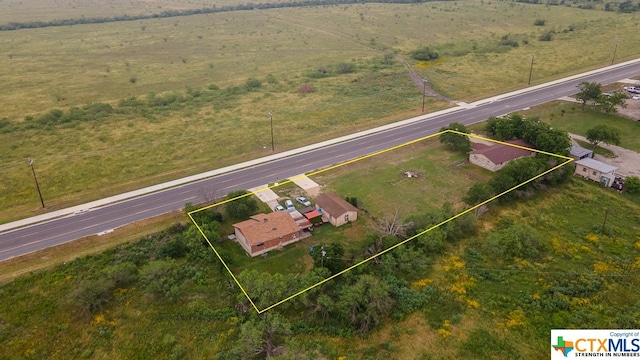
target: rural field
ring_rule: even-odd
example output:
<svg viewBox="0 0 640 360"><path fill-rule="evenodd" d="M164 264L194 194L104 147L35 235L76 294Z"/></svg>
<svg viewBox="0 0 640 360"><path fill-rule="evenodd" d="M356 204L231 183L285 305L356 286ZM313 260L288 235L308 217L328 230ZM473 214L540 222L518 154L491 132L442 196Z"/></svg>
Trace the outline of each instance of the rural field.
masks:
<svg viewBox="0 0 640 360"><path fill-rule="evenodd" d="M312 269L313 260L309 254L309 248L339 241L346 251L343 257L353 259L358 257L362 247L369 241L366 235L374 231L372 222L395 214L396 210L398 219L404 219L412 215L440 208L445 204L461 211L469 207L460 198L474 182L486 182L492 177L490 172L464 162L465 155L448 151L435 139L431 138L356 161L352 163L316 173L311 177L321 186L323 193L332 193L357 198L362 212L358 221L341 228L335 228L329 224L315 229L312 236L287 246L284 252L271 251L266 259L258 258L250 259L236 242L222 241L215 245L218 251L224 254L223 260L231 266L230 270L236 275L247 269L274 274L297 274L307 272ZM291 181L271 188L282 199L293 199L297 196L309 196ZM232 221L228 219L221 223L219 232L223 237L233 233ZM224 205L214 206L210 210L224 212ZM410 170L417 178L408 178L403 174ZM260 211L271 212L271 208ZM252 289L245 289L250 295Z"/></svg>
<svg viewBox="0 0 640 360"><path fill-rule="evenodd" d="M314 235L263 258L249 258L238 244L224 239L236 221L224 206L206 213L203 228L258 308L265 308L419 232L417 238L262 314L257 313L185 213L196 206L95 236L2 262L0 273L0 358L17 359L269 359L539 359L549 357L549 329L639 329L640 321L640 194L621 194L573 176L542 179L487 205L484 213L469 213L426 233L420 232L470 207L471 188L490 190L504 172L495 174L467 163L465 153L452 151L435 138L310 176L326 190L358 199L359 220L339 228L324 225L314 230ZM0 224L270 154L269 112L273 113L276 152L282 151L419 115L423 91L413 83L401 58L435 90L454 101L471 101L526 86L533 55L533 84L610 64L617 40L616 62L640 55L639 12L603 11L605 4L577 1L563 6L487 0L288 6L292 1L254 1L274 7L233 10L242 0L204 1L179 0L39 1L1 0L0 25L103 17L112 19L100 23L47 26L1 31L0 130ZM582 134L602 122L621 130L621 146L640 152L638 122L566 102L550 102L522 113L538 117L557 129ZM165 11L190 11L215 6L226 11L180 16L152 17ZM393 234L375 225L397 212L403 230ZM47 207L41 210L28 161L32 157ZM410 54L423 46L439 54L436 60L419 61ZM295 197L300 189L289 182L274 189L281 197ZM425 110L436 111L453 103L429 97ZM326 244L327 260L308 250ZM125 14L144 17L131 21L110 21ZM469 128L484 135L484 123ZM262 202L256 211L269 211ZM419 177L405 178L406 170Z"/></svg>
<svg viewBox="0 0 640 360"><path fill-rule="evenodd" d="M7 54L0 58L4 86L0 90L0 191L0 223L41 213L26 158L33 157L49 211L268 154L269 111L273 112L277 152L417 115L421 107L422 91L411 82L406 67L386 54L395 54L406 60L436 90L456 101L467 101L526 86L531 56L535 56L533 84L609 64L616 38L620 38L616 60L636 57L640 41L634 34L639 18L637 13L625 14L565 6L549 6L507 2L468 1L407 4L345 4L337 6L286 7L90 24L3 31L0 44ZM49 1L34 3L7 1L0 4L1 13L11 13L15 22L65 18L63 11L70 10L68 18L95 16L110 8L105 16L191 8L197 5L183 1L148 2L64 3ZM413 61L410 52L426 45L440 54L436 61ZM428 100L426 108L429 112L449 106L445 101ZM539 37L551 33L551 41L539 41ZM533 25L538 20L544 20L544 26Z"/></svg>
<svg viewBox="0 0 640 360"><path fill-rule="evenodd" d="M527 111L522 112L523 115L528 115L537 116L548 122L554 127L559 128L578 135L586 136L587 130L599 124L606 124L620 131L620 146L640 153L640 139L637 135L640 131L640 123L621 116L618 114L606 114L588 107L582 112L581 105L564 101L555 101L535 107Z"/></svg>
<svg viewBox="0 0 640 360"><path fill-rule="evenodd" d="M317 288L257 317L193 226L178 220L164 231L107 250L22 277L0 287L1 341L5 355L21 358L96 358L169 356L173 358L263 358L269 343L280 348L272 354L277 358L324 358L369 359L408 358L428 359L487 358L531 359L549 356L549 328L638 328L639 293L628 290L638 286L640 266L640 206L609 190L573 177L568 182L508 203L490 203L488 211L477 220L471 215L455 225L433 230L433 236L420 237ZM391 201L406 214L423 214L429 218L447 213L443 202L451 202L457 212L464 207L459 198L473 182L485 182L489 174L459 164L459 155L434 144L424 147L414 145L399 152L382 154L388 166L366 160L315 178L330 190L353 191L380 183L396 182L388 191L357 194L369 212L388 212ZM324 225L314 236L263 259L248 259L236 243L214 242L260 307L328 276L307 254L310 240L341 241L349 258L368 245L372 233L365 216L340 230ZM400 172L409 167L423 175L420 179L403 179ZM456 185L432 180L455 175ZM431 189L415 197L397 195L427 188ZM296 189L284 186L282 196Z"/></svg>

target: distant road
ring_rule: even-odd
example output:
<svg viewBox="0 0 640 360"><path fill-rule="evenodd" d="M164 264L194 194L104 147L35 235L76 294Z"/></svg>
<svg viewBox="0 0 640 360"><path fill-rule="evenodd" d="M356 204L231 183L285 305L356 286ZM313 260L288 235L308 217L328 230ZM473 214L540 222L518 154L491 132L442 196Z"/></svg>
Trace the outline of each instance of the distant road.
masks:
<svg viewBox="0 0 640 360"><path fill-rule="evenodd" d="M576 93L576 86L583 81L597 82L605 84L640 75L640 61L626 63L615 68L606 69L598 73L586 73L475 102L441 115L420 117L409 123L403 122L382 131L343 142L263 163L187 184L79 212L20 228L0 232L0 261L8 259L91 235L107 232L127 224L182 209L187 202L196 203L205 202L205 193L213 193L218 197L234 190L253 188L285 179L391 147L438 132L440 128L456 121L467 125L483 121L492 116L499 116Z"/></svg>

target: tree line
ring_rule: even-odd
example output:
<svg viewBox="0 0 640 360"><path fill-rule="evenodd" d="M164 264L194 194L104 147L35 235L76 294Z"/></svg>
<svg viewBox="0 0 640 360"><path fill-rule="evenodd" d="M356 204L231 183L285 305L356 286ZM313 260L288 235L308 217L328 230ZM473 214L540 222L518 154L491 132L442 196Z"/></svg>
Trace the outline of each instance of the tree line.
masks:
<svg viewBox="0 0 640 360"><path fill-rule="evenodd" d="M226 6L218 7L214 6L195 9L177 10L168 10L157 13L149 14L140 14L132 15L126 14L107 17L74 18L70 19L59 19L48 21L12 22L0 25L0 31L8 31L24 29L91 24L152 19L194 15L218 13L225 12L251 10L260 10L276 8L285 8L349 4L368 3L383 3L406 4L430 2L435 0L369 0L365 1L361 0L307 0L303 1L296 1L275 3L242 4L231 6Z"/></svg>
<svg viewBox="0 0 640 360"><path fill-rule="evenodd" d="M572 166L568 164L535 180L520 186L512 191L505 192L531 179L564 161L554 156L538 152L535 157L526 157L508 162L488 183L476 183L468 190L463 199L466 204L473 206L480 204L497 195L502 194L497 200L501 202L507 202L529 194L536 189L553 186L567 181L572 173ZM522 139L531 144L533 149L539 150L547 153L568 156L571 142L567 132L559 129L554 129L548 124L535 117L526 118L519 114L515 113L500 117L492 117L487 120L485 131L496 139L503 141L518 139ZM453 150L466 153L471 151L471 147L469 137L462 134L471 132L463 124L457 123L451 123L448 127L443 127L440 131L453 130L460 133L447 132L439 136L440 142L448 146Z"/></svg>

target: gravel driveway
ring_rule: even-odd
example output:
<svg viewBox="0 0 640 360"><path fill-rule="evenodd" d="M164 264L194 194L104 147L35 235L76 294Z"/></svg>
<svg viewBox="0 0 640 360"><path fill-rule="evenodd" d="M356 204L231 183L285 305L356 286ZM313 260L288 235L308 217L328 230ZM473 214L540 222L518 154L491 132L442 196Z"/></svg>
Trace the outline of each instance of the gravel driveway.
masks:
<svg viewBox="0 0 640 360"><path fill-rule="evenodd" d="M617 146L600 143L599 146L611 151L617 156L614 158L609 158L595 154L594 159L606 164L618 167L616 174L623 177L634 176L640 177L640 153ZM569 134L572 139L576 139L588 142L586 138L582 136L574 134Z"/></svg>

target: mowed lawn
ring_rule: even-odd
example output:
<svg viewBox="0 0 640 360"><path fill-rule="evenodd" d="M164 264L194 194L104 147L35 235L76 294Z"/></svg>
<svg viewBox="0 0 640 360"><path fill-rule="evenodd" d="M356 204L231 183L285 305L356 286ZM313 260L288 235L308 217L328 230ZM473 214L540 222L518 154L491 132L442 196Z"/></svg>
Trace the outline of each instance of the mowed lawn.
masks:
<svg viewBox="0 0 640 360"><path fill-rule="evenodd" d="M544 121L549 123L554 127L579 135L586 136L587 130L596 126L603 124L620 130L620 146L640 153L640 122L636 121L614 114L608 114L586 107L584 111L581 110L581 104L563 101L555 101L546 104L534 107L529 110L521 112L525 115L539 117Z"/></svg>
<svg viewBox="0 0 640 360"><path fill-rule="evenodd" d="M449 151L437 142L437 137L428 140L367 158L354 163L312 176L314 180L323 186L323 192L335 192L342 197L356 197L362 203L361 207L377 217L393 216L397 209L400 220L411 214L429 211L440 207L445 203L450 203L457 209L466 208L461 199L472 183L486 181L493 176L490 172L468 163L466 155ZM406 171L418 174L417 178L404 176Z"/></svg>

